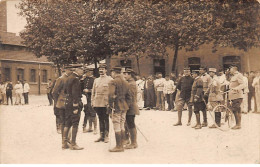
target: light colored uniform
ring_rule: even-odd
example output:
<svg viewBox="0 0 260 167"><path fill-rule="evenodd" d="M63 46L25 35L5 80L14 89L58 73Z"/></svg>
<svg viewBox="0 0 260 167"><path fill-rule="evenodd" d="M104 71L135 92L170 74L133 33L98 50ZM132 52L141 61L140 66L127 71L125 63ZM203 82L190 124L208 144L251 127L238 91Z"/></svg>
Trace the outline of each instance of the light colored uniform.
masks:
<svg viewBox="0 0 260 167"><path fill-rule="evenodd" d="M14 87L16 96L16 100L15 104L21 104L22 95L23 91L23 87L21 83L20 84L16 84Z"/></svg>
<svg viewBox="0 0 260 167"><path fill-rule="evenodd" d="M260 77L258 76L259 77L255 77L253 81L252 85L255 89L256 103L257 110L256 108L255 111L256 112L260 112Z"/></svg>
<svg viewBox="0 0 260 167"><path fill-rule="evenodd" d="M208 96L209 94L209 99L208 99L210 106L211 104L212 109L217 105L221 103L223 100L223 96L221 92L221 84L218 77L215 75L214 75L209 86L209 88L207 92Z"/></svg>
<svg viewBox="0 0 260 167"><path fill-rule="evenodd" d="M243 100L241 106L242 112L248 113L248 95L249 91L248 84L248 78L244 76L243 75L243 79L245 86L245 88L243 90Z"/></svg>
<svg viewBox="0 0 260 167"><path fill-rule="evenodd" d="M145 81L144 81L141 79L140 79L136 81L137 89L137 103L139 108L143 108L144 106L143 92L144 90Z"/></svg>
<svg viewBox="0 0 260 167"><path fill-rule="evenodd" d="M208 91L209 87L209 86L211 83L212 78L211 78L209 74L205 73L204 74L200 76L203 82L203 91L204 93Z"/></svg>

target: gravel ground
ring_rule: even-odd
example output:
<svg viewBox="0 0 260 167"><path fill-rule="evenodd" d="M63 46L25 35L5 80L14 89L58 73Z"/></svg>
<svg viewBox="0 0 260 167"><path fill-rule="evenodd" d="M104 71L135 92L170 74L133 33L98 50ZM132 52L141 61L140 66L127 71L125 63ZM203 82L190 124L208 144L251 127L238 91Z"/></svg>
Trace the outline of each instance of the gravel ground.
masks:
<svg viewBox="0 0 260 167"><path fill-rule="evenodd" d="M108 149L115 146L115 142L114 133L110 133L111 139L110 143L96 143L93 141L100 136L92 133L82 133L82 124L84 113L82 113L77 140L78 145L86 148L80 151L64 150L61 149L61 136L56 133L55 119L52 106L48 106L48 101L46 96L36 96L30 95L30 105L12 106L0 106L0 162L3 164L83 164L87 163L92 164L131 164L135 163L142 164L149 164L153 163L160 164L174 164L178 163L189 164L236 163L245 164L249 163L254 164L260 164L260 114L248 114L242 116L242 129L234 131L223 132L217 129L204 128L200 130L195 130L190 127L186 126L188 112L184 111L182 120L183 126L174 127L173 125L177 120L177 113L166 111L142 110L140 115L136 117L136 123L139 128L148 139L148 143L138 130L138 141L139 147L134 150L127 150L121 153L109 153ZM195 118L193 114L192 125L195 124ZM209 126L212 122L209 116Z"/></svg>

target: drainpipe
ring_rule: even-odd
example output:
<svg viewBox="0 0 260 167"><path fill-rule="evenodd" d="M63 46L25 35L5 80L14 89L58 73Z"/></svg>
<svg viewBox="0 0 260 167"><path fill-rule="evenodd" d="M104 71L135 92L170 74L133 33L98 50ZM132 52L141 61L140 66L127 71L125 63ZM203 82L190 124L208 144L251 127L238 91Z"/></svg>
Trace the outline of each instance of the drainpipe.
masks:
<svg viewBox="0 0 260 167"><path fill-rule="evenodd" d="M41 93L41 88L40 90L41 82L40 84L41 78L40 80L41 73L40 72L41 66L40 68L40 64L39 62L38 69L38 95L42 94Z"/></svg>

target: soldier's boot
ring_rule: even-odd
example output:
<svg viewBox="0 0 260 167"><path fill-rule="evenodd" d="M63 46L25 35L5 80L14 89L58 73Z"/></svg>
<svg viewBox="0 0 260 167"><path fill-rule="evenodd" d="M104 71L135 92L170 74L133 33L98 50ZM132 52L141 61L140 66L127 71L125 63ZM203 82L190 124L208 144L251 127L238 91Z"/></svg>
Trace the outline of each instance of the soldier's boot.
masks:
<svg viewBox="0 0 260 167"><path fill-rule="evenodd" d="M203 111L203 120L202 127L207 127L208 126L207 119L207 111Z"/></svg>
<svg viewBox="0 0 260 167"><path fill-rule="evenodd" d="M174 126L181 126L182 124L181 119L182 115L182 111L178 111L178 121L175 125L174 123Z"/></svg>
<svg viewBox="0 0 260 167"><path fill-rule="evenodd" d="M97 142L103 142L104 140L104 133L102 132L100 132L100 137L96 140L94 141Z"/></svg>
<svg viewBox="0 0 260 167"><path fill-rule="evenodd" d="M78 127L73 127L72 130L72 139L70 147L71 150L80 150L85 149L83 147L79 147L76 143L76 139L77 135Z"/></svg>
<svg viewBox="0 0 260 167"><path fill-rule="evenodd" d="M97 117L96 116L92 119L94 119L94 133L96 136L97 132Z"/></svg>
<svg viewBox="0 0 260 167"><path fill-rule="evenodd" d="M137 140L137 133L136 128L131 128L133 129L129 129L131 140L131 144L130 144L125 147L127 149L134 149L138 147Z"/></svg>
<svg viewBox="0 0 260 167"><path fill-rule="evenodd" d="M121 131L120 132L116 132L115 134L116 142L116 147L114 147L114 148L109 150L109 152L123 152L124 150L122 142Z"/></svg>
<svg viewBox="0 0 260 167"><path fill-rule="evenodd" d="M231 128L234 130L241 129L241 113L235 112L234 114L236 122L236 125L233 127Z"/></svg>
<svg viewBox="0 0 260 167"><path fill-rule="evenodd" d="M192 111L187 111L189 112L188 115L188 121L187 126L190 126L191 124Z"/></svg>
<svg viewBox="0 0 260 167"><path fill-rule="evenodd" d="M62 149L68 149L69 147L68 139L69 127L64 127L62 138Z"/></svg>
<svg viewBox="0 0 260 167"><path fill-rule="evenodd" d="M196 117L197 125L193 128L197 129L201 129L202 128L201 125L200 118L200 114L198 114L200 113L196 114Z"/></svg>
<svg viewBox="0 0 260 167"><path fill-rule="evenodd" d="M104 143L108 143L109 141L109 132L107 131L105 131L104 139Z"/></svg>
<svg viewBox="0 0 260 167"><path fill-rule="evenodd" d="M122 142L123 146L127 145L128 143L128 139L126 135L126 131L121 131Z"/></svg>
<svg viewBox="0 0 260 167"><path fill-rule="evenodd" d="M87 132L93 132L92 127L92 118L90 118L89 121L89 128Z"/></svg>

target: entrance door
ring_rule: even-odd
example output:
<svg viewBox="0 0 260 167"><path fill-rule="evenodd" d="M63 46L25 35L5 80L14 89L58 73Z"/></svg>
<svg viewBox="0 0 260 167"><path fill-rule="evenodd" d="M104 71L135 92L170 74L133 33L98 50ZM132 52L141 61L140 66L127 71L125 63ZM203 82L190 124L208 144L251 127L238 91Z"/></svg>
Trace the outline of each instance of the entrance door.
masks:
<svg viewBox="0 0 260 167"><path fill-rule="evenodd" d="M200 62L200 58L198 57L190 57L192 58L188 58L188 64L191 71L195 70L199 70L200 66L201 66Z"/></svg>
<svg viewBox="0 0 260 167"><path fill-rule="evenodd" d="M223 58L223 68L224 70L228 69L231 65L236 65L240 71L241 67L241 60L239 56L226 56L224 57Z"/></svg>
<svg viewBox="0 0 260 167"><path fill-rule="evenodd" d="M160 72L160 74L161 72L164 78L165 76L165 59L154 59L154 73L155 75Z"/></svg>

